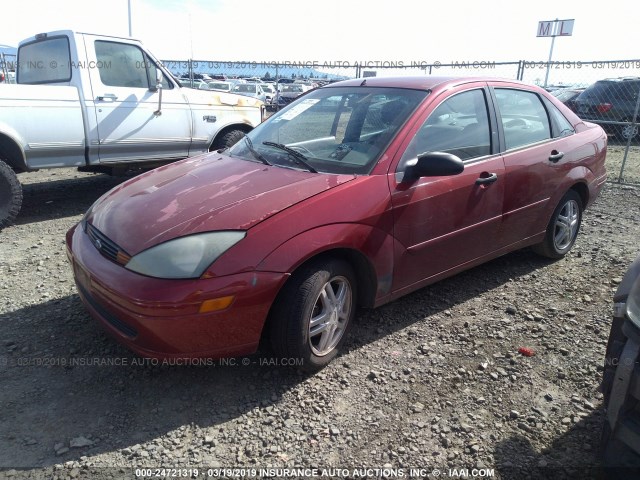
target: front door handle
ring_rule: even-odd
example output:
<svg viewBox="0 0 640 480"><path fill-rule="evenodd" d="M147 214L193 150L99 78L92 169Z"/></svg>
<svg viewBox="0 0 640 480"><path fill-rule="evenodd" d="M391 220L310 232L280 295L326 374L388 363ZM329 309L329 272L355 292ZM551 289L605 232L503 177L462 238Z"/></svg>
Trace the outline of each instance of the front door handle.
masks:
<svg viewBox="0 0 640 480"><path fill-rule="evenodd" d="M555 163L556 163L563 158L564 154L564 152L560 152L556 150L552 150L551 154L548 159L550 162Z"/></svg>
<svg viewBox="0 0 640 480"><path fill-rule="evenodd" d="M107 100L116 101L118 97L114 94L104 94L102 95L97 97L99 101L103 101Z"/></svg>
<svg viewBox="0 0 640 480"><path fill-rule="evenodd" d="M476 178L475 184L478 185L484 185L493 183L498 180L498 175L495 173L491 173L486 176L482 176L477 179Z"/></svg>

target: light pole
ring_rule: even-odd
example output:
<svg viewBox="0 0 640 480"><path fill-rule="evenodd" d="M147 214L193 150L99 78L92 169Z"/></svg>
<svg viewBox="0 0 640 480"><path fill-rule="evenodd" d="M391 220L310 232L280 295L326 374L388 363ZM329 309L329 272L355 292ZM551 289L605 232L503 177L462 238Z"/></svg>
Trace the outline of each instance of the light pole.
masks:
<svg viewBox="0 0 640 480"><path fill-rule="evenodd" d="M131 0L128 0L128 33L129 37L132 37L132 24L131 5Z"/></svg>

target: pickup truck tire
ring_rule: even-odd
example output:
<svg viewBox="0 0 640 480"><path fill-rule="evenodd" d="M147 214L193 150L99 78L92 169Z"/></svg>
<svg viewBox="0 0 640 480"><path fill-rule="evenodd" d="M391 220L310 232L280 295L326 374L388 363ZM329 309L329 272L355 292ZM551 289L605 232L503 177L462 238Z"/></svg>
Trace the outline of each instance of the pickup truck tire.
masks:
<svg viewBox="0 0 640 480"><path fill-rule="evenodd" d="M0 160L0 230L10 225L16 217L20 210L22 203L23 196L21 184L12 168L4 161Z"/></svg>
<svg viewBox="0 0 640 480"><path fill-rule="evenodd" d="M232 146L242 139L245 134L242 130L230 130L223 135L216 139L213 143L211 149L213 151L230 147Z"/></svg>

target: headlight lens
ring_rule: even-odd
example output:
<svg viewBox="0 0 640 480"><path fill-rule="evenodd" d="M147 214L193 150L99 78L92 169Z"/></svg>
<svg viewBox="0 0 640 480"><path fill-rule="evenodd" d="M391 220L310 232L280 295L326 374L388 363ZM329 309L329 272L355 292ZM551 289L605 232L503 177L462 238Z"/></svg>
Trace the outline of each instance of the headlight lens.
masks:
<svg viewBox="0 0 640 480"><path fill-rule="evenodd" d="M199 278L209 266L222 254L245 237L246 233L241 231L219 231L192 235L171 240L148 249L132 257L125 267L130 270L148 276L166 279L176 279Z"/></svg>
<svg viewBox="0 0 640 480"><path fill-rule="evenodd" d="M627 298L626 307L626 311L627 315L632 322L640 329L640 274L634 282Z"/></svg>

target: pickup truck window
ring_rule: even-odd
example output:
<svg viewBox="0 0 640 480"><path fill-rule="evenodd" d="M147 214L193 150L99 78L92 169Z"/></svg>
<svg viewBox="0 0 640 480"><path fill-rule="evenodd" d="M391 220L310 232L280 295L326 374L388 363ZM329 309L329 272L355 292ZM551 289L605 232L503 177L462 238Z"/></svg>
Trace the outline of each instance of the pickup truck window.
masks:
<svg viewBox="0 0 640 480"><path fill-rule="evenodd" d="M102 83L109 86L144 88L149 88L149 81L143 53L140 49L133 45L114 42L102 41L96 41L95 45L97 65Z"/></svg>
<svg viewBox="0 0 640 480"><path fill-rule="evenodd" d="M53 37L42 40L38 40L21 46L18 55L19 60L17 75L17 83L24 84L37 84L63 82L67 82L71 80L71 61L70 56L69 41L67 37Z"/></svg>
<svg viewBox="0 0 640 480"><path fill-rule="evenodd" d="M156 65L141 49L134 45L107 41L96 41L95 46L98 69L102 83L109 86L143 88L147 89L155 87ZM172 88L172 85L163 74L163 88Z"/></svg>

